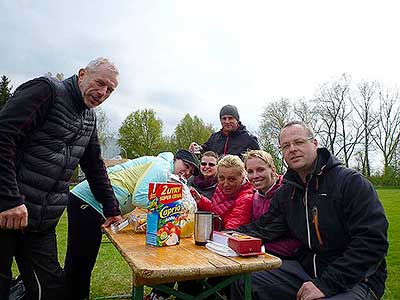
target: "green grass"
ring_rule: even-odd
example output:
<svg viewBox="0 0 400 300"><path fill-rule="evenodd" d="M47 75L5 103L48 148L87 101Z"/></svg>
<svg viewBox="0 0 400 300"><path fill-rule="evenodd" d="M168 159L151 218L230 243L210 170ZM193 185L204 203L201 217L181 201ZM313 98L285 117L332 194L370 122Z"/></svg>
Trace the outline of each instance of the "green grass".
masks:
<svg viewBox="0 0 400 300"><path fill-rule="evenodd" d="M381 188L376 190L384 206L387 217L389 221L389 229L388 233L389 243L389 249L387 257L388 273L388 278L386 282L386 287L385 294L383 298L385 300L389 300L400 299L400 287L399 283L400 275L400 249L399 245L400 229L400 189L387 189Z"/></svg>
<svg viewBox="0 0 400 300"><path fill-rule="evenodd" d="M105 236L103 240L98 258L93 272L91 290L91 299L101 296L120 294L127 294L131 292L132 274L129 267L112 244L108 240ZM380 198L384 206L386 214L389 220L389 231L388 233L390 245L387 258L388 270L388 278L386 282L386 290L383 299L388 300L400 299L400 285L397 283L400 278L400 249L399 245L400 227L400 189L384 189L382 188L377 190ZM59 261L63 264L65 256L67 232L67 219L65 214L64 214L57 228L57 234L59 249ZM14 265L14 275L18 272Z"/></svg>

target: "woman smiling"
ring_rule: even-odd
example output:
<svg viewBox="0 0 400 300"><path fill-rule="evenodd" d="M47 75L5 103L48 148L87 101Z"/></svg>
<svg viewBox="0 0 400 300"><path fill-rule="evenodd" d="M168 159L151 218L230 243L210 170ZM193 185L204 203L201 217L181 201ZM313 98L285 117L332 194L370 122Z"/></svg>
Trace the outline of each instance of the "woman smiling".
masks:
<svg viewBox="0 0 400 300"><path fill-rule="evenodd" d="M251 221L252 207L252 200L254 193L253 186L246 180L246 172L244 164L238 156L234 155L227 155L218 162L217 171L218 185L211 200L201 195L194 189L192 189L194 197L197 203L199 210L211 211L221 217L223 221L223 229L233 229L250 222Z"/></svg>
<svg viewBox="0 0 400 300"><path fill-rule="evenodd" d="M218 181L217 174L217 165L218 157L216 153L212 151L206 151L202 156L200 164L200 174L197 176L193 176L188 182L189 185L197 190L200 194L205 196L209 199L211 199L217 186Z"/></svg>
<svg viewBox="0 0 400 300"><path fill-rule="evenodd" d="M252 220L257 220L262 215L268 211L270 205L273 200L273 196L283 183L283 176L276 173L276 169L271 155L265 151L259 150L252 150L244 153L244 160L248 178L251 183L257 190L253 198ZM267 244L265 246L267 252L274 254L282 258L283 257L287 258L293 256L295 252L301 244L298 240L289 237L287 238L283 238Z"/></svg>

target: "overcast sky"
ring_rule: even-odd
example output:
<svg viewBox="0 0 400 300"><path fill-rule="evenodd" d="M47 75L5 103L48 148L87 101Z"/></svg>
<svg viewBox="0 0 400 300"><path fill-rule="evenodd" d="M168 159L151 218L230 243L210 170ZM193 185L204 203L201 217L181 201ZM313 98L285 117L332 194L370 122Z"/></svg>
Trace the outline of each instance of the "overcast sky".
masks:
<svg viewBox="0 0 400 300"><path fill-rule="evenodd" d="M170 134L186 113L197 116L219 128L219 109L226 104L233 104L238 107L242 122L253 132L257 130L262 110L268 102L284 97L295 99L312 97L320 84L336 79L343 73L349 73L354 80L377 80L388 85L397 85L400 81L399 1L327 1L323 0L309 1L224 1L216 0L189 1L150 0L134 1L32 1L0 1L0 75L8 76L15 87L25 81L48 72L61 73L68 77L93 58L104 56L113 61L120 69L120 86L103 106L115 130L128 114L138 109L153 108L164 123L164 134Z"/></svg>

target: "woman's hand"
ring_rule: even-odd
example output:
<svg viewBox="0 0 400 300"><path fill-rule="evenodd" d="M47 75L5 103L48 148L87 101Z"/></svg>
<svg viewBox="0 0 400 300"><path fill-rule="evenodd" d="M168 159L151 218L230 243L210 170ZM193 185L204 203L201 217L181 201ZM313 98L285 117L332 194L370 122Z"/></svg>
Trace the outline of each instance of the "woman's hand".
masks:
<svg viewBox="0 0 400 300"><path fill-rule="evenodd" d="M192 187L190 187L190 190L191 194L196 202L197 204L200 201L201 197L200 193L194 188Z"/></svg>

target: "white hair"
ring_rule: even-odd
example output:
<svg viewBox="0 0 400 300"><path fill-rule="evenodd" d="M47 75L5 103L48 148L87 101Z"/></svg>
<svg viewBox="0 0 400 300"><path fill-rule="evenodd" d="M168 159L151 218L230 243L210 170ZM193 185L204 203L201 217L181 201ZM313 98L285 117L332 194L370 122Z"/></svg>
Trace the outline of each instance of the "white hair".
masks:
<svg viewBox="0 0 400 300"><path fill-rule="evenodd" d="M107 59L103 57L100 57L93 60L88 63L85 69L89 70L90 71L95 71L98 67L102 65L106 65L106 68L117 75L119 75L119 72L116 66L111 62Z"/></svg>

